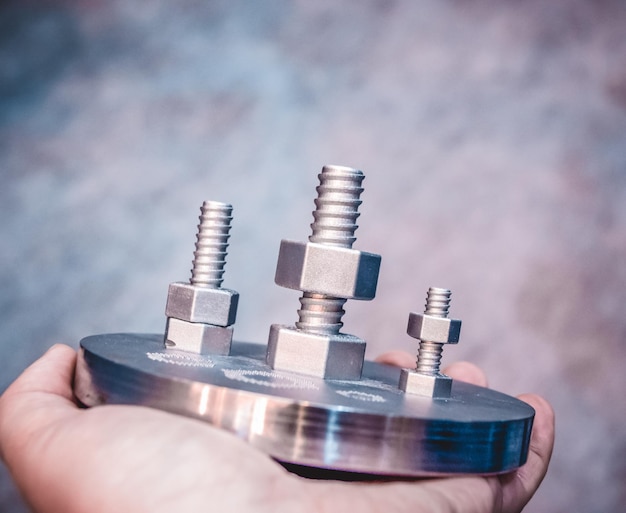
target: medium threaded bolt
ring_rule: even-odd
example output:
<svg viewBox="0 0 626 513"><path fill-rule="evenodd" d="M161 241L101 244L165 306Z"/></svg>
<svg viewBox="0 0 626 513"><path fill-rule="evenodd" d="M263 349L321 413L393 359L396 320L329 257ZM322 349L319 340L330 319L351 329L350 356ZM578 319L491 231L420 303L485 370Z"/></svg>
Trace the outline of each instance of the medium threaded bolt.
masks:
<svg viewBox="0 0 626 513"><path fill-rule="evenodd" d="M166 307L167 323L165 337L165 346L169 348L202 354L214 354L227 355L230 351L238 304L239 295L236 291L222 288L222 285L232 218L232 205L214 201L206 201L202 204L190 281L170 283Z"/></svg>
<svg viewBox="0 0 626 513"><path fill-rule="evenodd" d="M357 238L353 235L358 227L355 220L359 217L358 208L362 202L359 198L364 189L360 186L365 176L360 170L342 166L324 166L318 177L321 183L316 189L318 196L315 202L316 208L313 213L314 221L311 225L312 234L309 238L310 242L350 249ZM342 317L345 312L343 308L346 299L308 292L304 292L300 300L301 307L298 311L299 321L295 323L297 328L311 333L328 334L338 334L343 325Z"/></svg>
<svg viewBox="0 0 626 513"><path fill-rule="evenodd" d="M198 227L197 240L195 246L194 258L192 264L190 283L196 286L210 288L220 288L222 283L232 220L232 205L214 201L204 201L201 207L200 223Z"/></svg>

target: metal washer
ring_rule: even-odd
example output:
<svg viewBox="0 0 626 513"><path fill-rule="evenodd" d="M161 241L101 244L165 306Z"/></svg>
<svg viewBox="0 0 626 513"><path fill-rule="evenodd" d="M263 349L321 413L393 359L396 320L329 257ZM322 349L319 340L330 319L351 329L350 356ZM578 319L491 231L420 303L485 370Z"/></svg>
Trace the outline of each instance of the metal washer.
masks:
<svg viewBox="0 0 626 513"><path fill-rule="evenodd" d="M326 380L272 369L265 363L266 346L234 341L230 356L200 355L165 349L162 334L121 334L92 335L82 340L75 378L75 395L86 406L105 404L132 404L152 407L202 420L233 433L281 462L344 472L393 476L416 476L462 474L495 474L513 470L526 462L534 413L533 407L499 392L454 380L450 399L432 399L404 393L397 387L400 369L366 360L361 381Z"/></svg>

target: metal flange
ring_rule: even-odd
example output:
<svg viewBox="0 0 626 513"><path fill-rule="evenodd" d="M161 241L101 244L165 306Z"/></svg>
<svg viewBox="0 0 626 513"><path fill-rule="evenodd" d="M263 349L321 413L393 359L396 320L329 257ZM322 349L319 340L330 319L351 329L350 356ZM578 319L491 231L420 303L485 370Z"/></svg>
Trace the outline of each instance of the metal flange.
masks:
<svg viewBox="0 0 626 513"><path fill-rule="evenodd" d="M340 471L393 476L417 476L463 474L494 474L510 471L526 463L534 410L524 402L495 391L454 380L449 398L433 398L404 393L398 386L401 369L366 361L360 381L332 380L272 369L266 362L266 346L233 341L230 356L194 354L165 348L162 334L109 334L88 337L82 340L75 378L75 394L87 406L106 404L130 404L148 406L199 419L233 433L281 462Z"/></svg>
<svg viewBox="0 0 626 513"><path fill-rule="evenodd" d="M447 289L429 288L424 314L410 313L407 333L420 341L415 369L402 369L365 361L365 340L342 332L343 307L348 299L374 299L381 257L353 249L364 173L344 166L325 166L320 174L309 242L282 241L275 280L278 285L303 291L295 326L271 325L268 346L231 341L239 294L221 287L232 215L232 205L213 201L202 204L190 283L170 284L166 309L168 321L165 336L130 334L95 335L82 340L75 376L75 395L84 405L125 404L148 406L199 419L237 435L300 474L321 477L366 479L370 476L418 476L504 473L523 465L527 458L534 411L528 404L498 392L451 379L438 372L443 344L458 343L461 321L448 318L451 292ZM311 469L333 470L323 475Z"/></svg>

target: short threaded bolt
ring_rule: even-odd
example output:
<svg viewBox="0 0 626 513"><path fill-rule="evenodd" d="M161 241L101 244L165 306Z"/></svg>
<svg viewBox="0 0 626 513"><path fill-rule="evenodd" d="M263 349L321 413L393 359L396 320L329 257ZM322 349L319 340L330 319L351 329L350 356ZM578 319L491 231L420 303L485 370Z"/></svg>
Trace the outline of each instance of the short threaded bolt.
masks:
<svg viewBox="0 0 626 513"><path fill-rule="evenodd" d="M416 372L429 375L438 375L440 372L440 365L443 349L443 344L424 340L420 340L417 357L416 368ZM428 291L424 313L429 316L445 318L448 316L451 294L449 289L431 287Z"/></svg>
<svg viewBox="0 0 626 513"><path fill-rule="evenodd" d="M220 288L223 281L224 267L226 263L226 258L232 218L232 205L214 201L205 201L201 207L200 223L198 229L196 247L192 264L190 283L196 286L210 288Z"/></svg>
<svg viewBox="0 0 626 513"><path fill-rule="evenodd" d="M363 191L361 184L364 179L362 171L347 167L330 165L324 167L319 175L320 185L316 188L318 196L315 202L316 208L313 213L314 221L311 225L312 233L309 238L310 242L347 248L351 248L356 239L354 234L358 226L355 221L359 217L358 208L362 202L359 197ZM301 307L298 311L299 319L295 327L308 332L324 334L338 334L343 325L341 320L344 313L343 306L347 300L320 294L304 292L300 299Z"/></svg>
<svg viewBox="0 0 626 513"><path fill-rule="evenodd" d="M424 313L411 312L408 319L407 334L412 337L419 340L419 345L415 369L401 369L398 386L406 393L418 395L435 399L450 398L452 391L452 379L440 373L440 364L444 344L456 344L459 340L461 325L461 321L457 319L449 319L448 315L450 303L451 291L447 289L431 287L428 291Z"/></svg>

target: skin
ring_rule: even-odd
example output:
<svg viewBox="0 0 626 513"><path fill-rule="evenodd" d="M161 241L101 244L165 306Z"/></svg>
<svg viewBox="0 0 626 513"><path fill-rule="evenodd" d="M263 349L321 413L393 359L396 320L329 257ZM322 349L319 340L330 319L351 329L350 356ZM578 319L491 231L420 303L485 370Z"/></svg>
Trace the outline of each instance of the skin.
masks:
<svg viewBox="0 0 626 513"><path fill-rule="evenodd" d="M35 512L47 513L170 512L242 511L271 512L406 512L452 513L519 512L536 491L546 472L554 443L554 415L549 403L534 394L519 397L534 407L536 412L528 462L515 472L501 476L483 477L476 476L379 483L354 483L308 480L289 473L272 460L235 437L199 421L143 407L110 405L89 409L78 409L73 397L72 383L76 354L69 346L57 345L26 370L0 398L0 454L26 500ZM486 386L486 379L481 370L469 363L457 363L445 371L454 378ZM413 366L414 358L406 353L392 352L379 357L380 362L407 367Z"/></svg>

